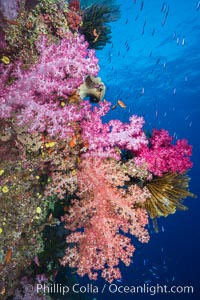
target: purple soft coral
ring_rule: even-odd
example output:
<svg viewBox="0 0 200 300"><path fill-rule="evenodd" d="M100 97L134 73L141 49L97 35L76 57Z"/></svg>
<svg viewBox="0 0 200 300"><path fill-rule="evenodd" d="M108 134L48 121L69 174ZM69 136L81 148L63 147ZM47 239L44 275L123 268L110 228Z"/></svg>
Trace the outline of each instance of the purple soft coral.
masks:
<svg viewBox="0 0 200 300"><path fill-rule="evenodd" d="M70 126L65 125L72 121L79 121L81 114L77 107L71 105L69 106L61 107L57 97L64 97L65 99L76 90L88 75L97 75L98 71L98 61L93 51L87 49L88 44L80 34L76 37L69 33L68 39L62 39L59 43L48 45L44 36L37 45L40 52L39 62L27 71L22 71L19 63L14 69L13 75L18 79L12 84L6 87L4 78L6 78L8 72L1 68L2 77L1 84L2 88L0 96L1 107L0 118L6 118L17 112L18 119L20 125L28 124L31 131L42 131L46 130L51 136L59 134L62 138L70 132Z"/></svg>
<svg viewBox="0 0 200 300"><path fill-rule="evenodd" d="M18 11L18 2L19 4L20 0L0 0L0 10L4 17L10 20L11 20L17 17Z"/></svg>

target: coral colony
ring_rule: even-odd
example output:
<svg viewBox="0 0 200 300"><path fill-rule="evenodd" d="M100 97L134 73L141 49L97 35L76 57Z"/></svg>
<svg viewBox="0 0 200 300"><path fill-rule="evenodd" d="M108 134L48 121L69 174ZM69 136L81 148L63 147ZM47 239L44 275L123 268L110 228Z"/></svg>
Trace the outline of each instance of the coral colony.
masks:
<svg viewBox="0 0 200 300"><path fill-rule="evenodd" d="M92 5L88 8L81 7L79 1L50 0L30 1L1 0L0 57L0 100L1 104L0 117L0 215L0 294L5 298L15 293L17 299L27 299L23 289L26 283L53 282L59 270L64 267L68 270L76 271L80 276L88 275L90 279L96 280L100 275L109 282L121 278L119 262L129 266L135 249L130 236L135 236L142 243L147 243L150 238L147 228L150 217L157 231L156 219L187 208L182 204L183 198L195 196L187 190L189 179L186 173L192 166L190 159L192 148L185 140L177 140L175 144L167 131L154 129L150 137L145 134L143 127L145 122L143 118L135 115L131 116L128 123L124 123L119 120L112 120L106 123L101 120L111 108L111 103L104 100L105 86L98 76L99 67L94 48L100 48L109 41L109 22L116 20L119 13L119 7L109 4ZM96 18L93 24L88 20ZM36 294L34 299L41 298Z"/></svg>

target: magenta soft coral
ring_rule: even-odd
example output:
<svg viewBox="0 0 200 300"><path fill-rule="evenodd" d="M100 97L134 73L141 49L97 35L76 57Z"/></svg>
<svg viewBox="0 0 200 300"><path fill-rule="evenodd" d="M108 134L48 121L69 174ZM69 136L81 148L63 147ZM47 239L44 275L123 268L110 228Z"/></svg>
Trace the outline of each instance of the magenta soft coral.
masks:
<svg viewBox="0 0 200 300"><path fill-rule="evenodd" d="M102 118L109 111L111 103L107 102L101 102L98 108L96 106L92 112L91 105L88 103L84 103L85 111L86 109L85 117L81 124L83 138L88 141L89 145L88 152L82 155L85 156L93 156L105 158L108 157L112 157L116 159L120 159L120 154L119 149L124 149L128 150L137 151L149 143L142 129L144 122L144 118L133 115L129 120L131 121L128 123L123 123L119 120L112 120L107 123L103 123Z"/></svg>
<svg viewBox="0 0 200 300"><path fill-rule="evenodd" d="M39 61L27 71L22 70L20 64L14 66L8 66L14 68L12 75L17 78L11 85L5 85L2 79L2 86L0 97L1 109L0 118L6 118L11 116L17 112L20 126L28 123L31 131L42 131L46 130L51 135L59 134L63 137L69 133L70 128L67 128L67 122L76 121L80 120L81 114L78 108L68 106L61 108L57 97L62 97L66 98L76 90L88 75L97 75L98 71L98 61L93 51L87 49L88 45L83 36L79 35L75 38L70 32L68 39L62 39L59 43L47 44L46 38L42 37L37 46L40 53ZM2 78L6 78L7 71L1 67Z"/></svg>
<svg viewBox="0 0 200 300"><path fill-rule="evenodd" d="M160 130L154 129L152 133L152 137L149 140L150 144L149 146L145 146L137 153L137 157L134 160L136 164L140 164L146 162L148 166L148 170L155 175L160 176L167 172L174 172L183 173L193 166L190 160L190 156L192 155L192 146L188 145L188 143L186 139L181 140L177 140L176 144L172 144L173 138L169 134L169 132L163 129Z"/></svg>
<svg viewBox="0 0 200 300"><path fill-rule="evenodd" d="M148 190L141 190L138 186L132 186L130 190L116 188L116 184L124 185L124 181L128 179L124 172L119 168L116 161L112 160L107 160L87 158L81 164L78 174L79 196L80 200L73 200L71 208L69 210L69 214L65 215L62 219L66 224L66 229L73 231L67 238L67 243L72 243L73 246L67 247L65 255L61 262L63 265L67 264L71 267L77 268L77 272L81 277L88 273L89 279L97 279L98 271L101 271L101 276L105 278L107 281L111 282L115 279L121 278L121 274L118 266L121 260L127 267L131 262L131 258L135 249L131 243L131 239L123 234L129 232L136 237L142 242L148 242L149 236L145 226L148 222L147 212L142 209L134 207L136 203L145 201L149 196ZM112 180L111 169L113 173L117 180Z"/></svg>

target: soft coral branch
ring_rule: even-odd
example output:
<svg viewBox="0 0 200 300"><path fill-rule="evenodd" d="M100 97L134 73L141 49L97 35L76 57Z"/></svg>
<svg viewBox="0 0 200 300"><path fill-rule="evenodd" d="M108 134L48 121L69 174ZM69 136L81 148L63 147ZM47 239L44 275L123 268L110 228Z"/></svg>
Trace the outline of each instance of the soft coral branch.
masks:
<svg viewBox="0 0 200 300"><path fill-rule="evenodd" d="M135 248L131 243L131 239L124 234L129 232L136 237L142 242L148 242L149 236L145 226L148 222L147 214L145 210L136 207L136 203L145 201L150 196L146 189L141 189L135 185L129 189L122 188L125 182L129 177L125 174L116 161L112 160L103 161L97 158L95 160L91 159L84 159L81 165L81 168L78 173L78 179L79 191L78 195L81 200L73 200L69 213L61 219L66 222L66 228L73 232L67 238L67 243L72 243L73 246L69 246L63 259L62 264L69 264L70 267L76 267L79 275L82 276L88 273L89 279L96 279L98 275L97 271L101 270L101 276L110 282L122 276L118 267L119 262L122 261L127 267L130 263ZM111 168L115 175L111 176ZM121 185L121 189L115 185ZM113 180L115 176L118 180Z"/></svg>

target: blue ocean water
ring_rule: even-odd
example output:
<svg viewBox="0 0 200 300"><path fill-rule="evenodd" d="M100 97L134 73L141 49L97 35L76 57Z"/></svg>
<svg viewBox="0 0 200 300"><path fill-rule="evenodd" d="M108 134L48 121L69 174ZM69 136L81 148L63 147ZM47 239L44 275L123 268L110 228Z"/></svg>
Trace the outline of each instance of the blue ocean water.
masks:
<svg viewBox="0 0 200 300"><path fill-rule="evenodd" d="M107 118L111 119L118 118L125 122L133 114L144 116L146 121L145 129L150 130L155 127L167 129L175 139L186 138L193 147L193 167L189 174L191 178L190 185L190 190L198 196L200 190L199 183L200 166L199 161L200 148L199 133L200 89L200 48L199 44L200 30L200 2L196 0L145 0L116 0L121 8L121 16L119 20L111 25L112 29L112 43L107 45L103 50L97 51L100 67L100 75L107 87L106 99L114 104L120 99L127 105L126 109L119 107L109 113ZM180 211L166 219L161 217L158 222L160 232L156 235L150 225L151 237L150 243L144 245L132 240L137 249L133 257L133 262L129 268L121 266L123 281L113 283L119 286L146 285L193 286L194 292L189 294L185 293L151 295L146 293L140 294L109 292L107 283L104 293L88 294L91 299L143 299L192 300L200 299L200 224L199 219L200 207L199 196L195 199L188 198L185 202L189 209L185 212ZM92 283L101 289L105 282L100 280ZM84 278L81 283L85 284L92 282Z"/></svg>

